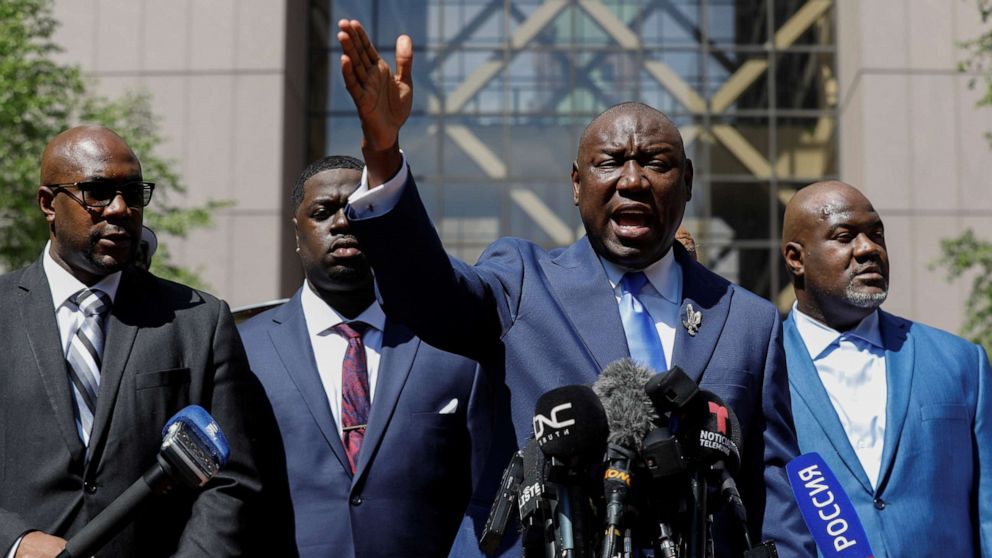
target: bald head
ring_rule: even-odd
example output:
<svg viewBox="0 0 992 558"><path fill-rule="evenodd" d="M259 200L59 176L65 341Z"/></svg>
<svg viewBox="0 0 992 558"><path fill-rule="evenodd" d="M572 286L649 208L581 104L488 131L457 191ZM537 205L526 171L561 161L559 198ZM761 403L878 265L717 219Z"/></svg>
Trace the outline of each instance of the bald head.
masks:
<svg viewBox="0 0 992 558"><path fill-rule="evenodd" d="M783 245L794 241L799 242L805 234L815 222L824 220L848 206L852 202L856 201L874 211L870 202L858 189L851 185L840 181L831 180L812 184L798 191L791 199L786 208L783 223L782 241Z"/></svg>
<svg viewBox="0 0 992 558"><path fill-rule="evenodd" d="M83 166L98 166L112 159L128 158L141 169L136 156L124 140L109 128L92 125L84 125L69 129L59 134L48 143L42 155L40 175L40 184L56 184L70 182L65 179L66 174L78 171Z"/></svg>
<svg viewBox="0 0 992 558"><path fill-rule="evenodd" d="M839 331L846 331L878 307L887 297L889 268L882 221L869 200L856 188L839 180L814 183L796 193L787 206L783 224L782 253L787 267L792 276L799 310Z"/></svg>
<svg viewBox="0 0 992 558"><path fill-rule="evenodd" d="M664 113L644 103L633 101L629 101L612 106L595 117L584 129L579 141L578 150L578 158L581 159L584 147L592 141L593 136L599 134L602 127L609 124L619 116L627 114L642 117L654 122L669 131L673 132L677 140L677 145L683 161L685 160L685 151L681 135L675 123Z"/></svg>

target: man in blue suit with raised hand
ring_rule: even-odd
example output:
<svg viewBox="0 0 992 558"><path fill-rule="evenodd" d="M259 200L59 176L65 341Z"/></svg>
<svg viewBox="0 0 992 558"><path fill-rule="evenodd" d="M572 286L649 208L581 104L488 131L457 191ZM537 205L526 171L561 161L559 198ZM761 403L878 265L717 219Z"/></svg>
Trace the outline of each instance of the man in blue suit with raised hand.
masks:
<svg viewBox="0 0 992 558"><path fill-rule="evenodd" d="M489 432L488 393L474 361L437 350L418 339L407 328L387 318L375 300L372 273L359 243L351 233L342 208L361 178L362 162L351 157L329 156L308 165L295 184L292 195L297 248L307 278L288 303L254 317L240 326L252 370L261 380L276 415L285 448L299 553L302 558L446 557L471 496L475 467L484 461Z"/></svg>
<svg viewBox="0 0 992 558"><path fill-rule="evenodd" d="M929 556L992 556L992 434L988 424L992 396L987 355L983 348L949 333L886 313L879 308L887 296L889 269L883 222L869 201L856 187L832 181L814 184L799 191L788 204L783 225L782 253L793 280L797 301L785 324L785 343L794 415L801 451L820 453L852 500L877 557Z"/></svg>
<svg viewBox="0 0 992 558"><path fill-rule="evenodd" d="M342 74L361 120L368 181L349 198L348 218L374 269L385 312L434 345L479 360L494 385L505 384L495 401L502 428L514 428L518 444L528 436L537 397L549 390L567 384L590 384L609 363L631 355L661 371L677 364L705 388L715 392L732 407L743 425L743 464L738 481L748 508L752 538L775 538L782 556L810 556L813 549L789 490L783 466L797 451L791 415L777 311L771 304L699 266L673 240L691 193L693 171L677 127L661 112L640 103L619 104L594 119L583 133L571 172L573 195L588 234L567 248L549 251L521 239L503 238L488 247L474 267L447 256L423 206L398 142L399 131L412 109L412 47L409 36L397 39L395 76L379 56L359 22L342 20L338 37L343 49ZM509 456L502 447L490 463L497 468L482 478L497 477ZM728 532L718 528L726 517L717 519L718 555L727 555Z"/></svg>

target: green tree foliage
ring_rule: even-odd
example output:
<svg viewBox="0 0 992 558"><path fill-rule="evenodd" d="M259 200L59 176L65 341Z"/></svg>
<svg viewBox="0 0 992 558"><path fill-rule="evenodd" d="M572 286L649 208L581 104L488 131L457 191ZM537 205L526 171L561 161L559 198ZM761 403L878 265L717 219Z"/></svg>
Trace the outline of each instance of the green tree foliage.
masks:
<svg viewBox="0 0 992 558"><path fill-rule="evenodd" d="M163 141L147 92L133 92L112 100L92 94L78 66L57 62L54 57L62 49L51 40L58 23L53 17L52 0L1 0L0 5L0 266L9 269L18 267L36 259L49 234L36 202L40 158L47 142L61 131L80 123L98 123L113 129L127 141L141 160L145 178L157 184L153 201L145 213L145 223L161 236L184 237L191 229L210 225L212 212L227 203L214 201L192 209L175 206L176 198L186 192L173 162L157 156L156 151ZM160 243L152 265L156 275L203 287L196 273L173 264L165 242Z"/></svg>
<svg viewBox="0 0 992 558"><path fill-rule="evenodd" d="M966 317L962 334L992 351L992 243L976 238L972 230L968 229L960 237L941 241L942 255L936 265L947 268L948 276L952 281L972 272L971 290L966 305Z"/></svg>
<svg viewBox="0 0 992 558"><path fill-rule="evenodd" d="M973 275L970 292L966 303L965 322L962 333L973 341L981 344L992 353L992 242L977 238L969 228L959 237L941 241L942 256L934 265L947 268L948 278L953 281L968 275ZM961 44L967 55L959 65L959 70L973 75L969 86L981 89L982 95L976 104L979 108L992 106L992 29L979 36ZM992 0L975 0L983 23L992 23ZM985 135L992 143L992 132Z"/></svg>
<svg viewBox="0 0 992 558"><path fill-rule="evenodd" d="M969 73L974 76L969 83L970 87L983 89L983 94L977 103L978 107L992 106L992 28L978 37L964 42L960 45L967 53L967 57L959 63L959 71ZM976 0L982 22L986 24L992 21L992 0ZM986 137L992 142L992 133L987 133Z"/></svg>

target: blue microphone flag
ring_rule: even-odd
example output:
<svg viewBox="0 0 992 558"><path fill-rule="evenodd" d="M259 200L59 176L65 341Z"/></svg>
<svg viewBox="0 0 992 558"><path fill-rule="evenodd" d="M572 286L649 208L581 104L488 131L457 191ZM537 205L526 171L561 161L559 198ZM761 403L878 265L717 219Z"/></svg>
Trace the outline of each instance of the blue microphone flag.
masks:
<svg viewBox="0 0 992 558"><path fill-rule="evenodd" d="M204 409L197 405L189 405L178 412L167 422L163 429L163 437L167 436L168 432L176 425L183 425L187 427L189 433L197 438L199 442L198 447L207 452L215 462L218 468L222 468L226 463L229 455L229 446L225 436L214 418Z"/></svg>
<svg viewBox="0 0 992 558"><path fill-rule="evenodd" d="M818 453L810 452L794 458L786 467L788 478L804 520L820 551L825 558L874 558L865 530L849 498L836 477Z"/></svg>

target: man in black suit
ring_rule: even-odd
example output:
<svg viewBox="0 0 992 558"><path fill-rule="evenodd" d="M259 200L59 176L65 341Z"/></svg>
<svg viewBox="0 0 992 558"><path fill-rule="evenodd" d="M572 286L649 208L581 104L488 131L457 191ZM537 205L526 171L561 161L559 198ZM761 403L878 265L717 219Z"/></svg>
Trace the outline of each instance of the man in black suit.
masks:
<svg viewBox="0 0 992 558"><path fill-rule="evenodd" d="M229 464L200 493L178 489L148 505L129 526L107 544L100 556L182 556L287 555L285 543L291 544L285 482L271 410L250 371L227 305L211 296L156 277L131 265L141 234L143 212L155 185L143 181L140 162L124 140L106 128L87 126L67 130L49 142L42 157L38 205L50 225L50 239L37 262L0 278L0 354L4 354L0 377L0 556L56 556L69 538L105 508L155 462L164 422L188 404L200 404L214 416L231 445Z"/></svg>

